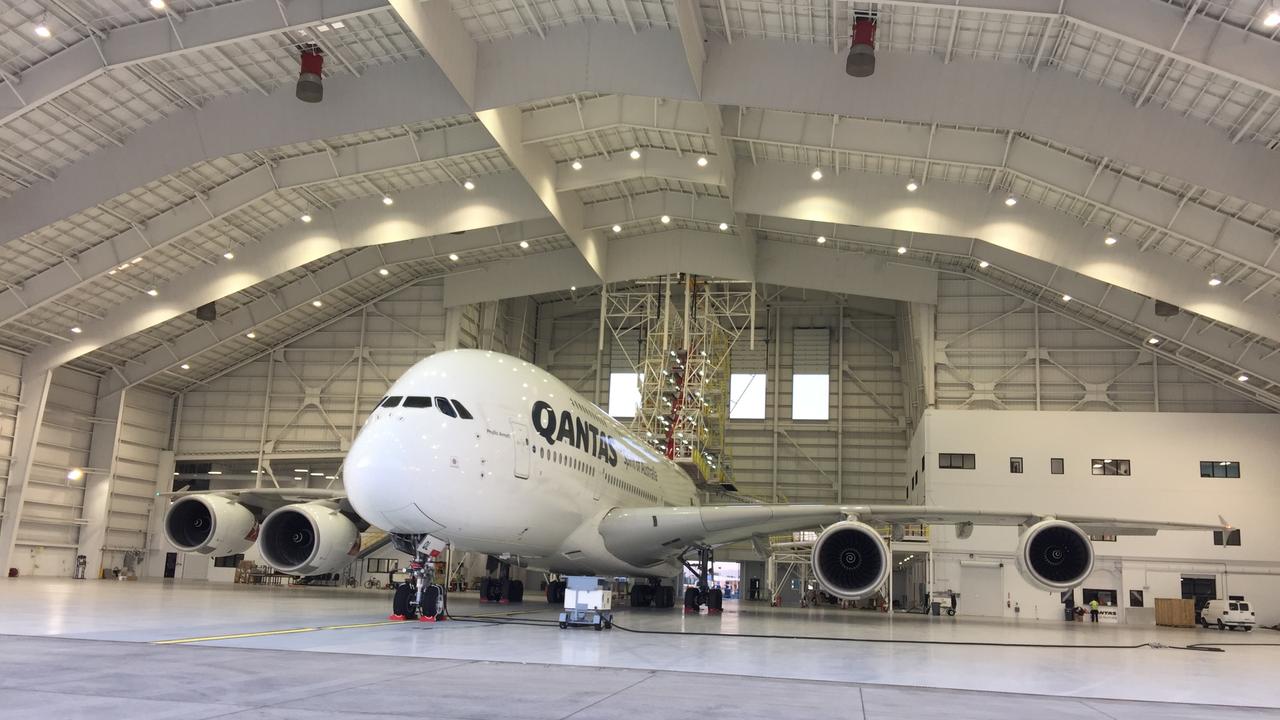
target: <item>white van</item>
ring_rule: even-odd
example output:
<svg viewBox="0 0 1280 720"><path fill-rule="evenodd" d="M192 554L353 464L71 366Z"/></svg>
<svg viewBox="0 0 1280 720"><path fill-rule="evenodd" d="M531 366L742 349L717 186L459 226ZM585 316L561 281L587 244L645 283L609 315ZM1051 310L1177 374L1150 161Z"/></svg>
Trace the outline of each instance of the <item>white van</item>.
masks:
<svg viewBox="0 0 1280 720"><path fill-rule="evenodd" d="M1220 630L1241 628L1247 631L1252 630L1256 623L1255 614L1249 602L1245 601L1215 599L1208 602L1201 611L1199 622L1205 627L1215 626Z"/></svg>

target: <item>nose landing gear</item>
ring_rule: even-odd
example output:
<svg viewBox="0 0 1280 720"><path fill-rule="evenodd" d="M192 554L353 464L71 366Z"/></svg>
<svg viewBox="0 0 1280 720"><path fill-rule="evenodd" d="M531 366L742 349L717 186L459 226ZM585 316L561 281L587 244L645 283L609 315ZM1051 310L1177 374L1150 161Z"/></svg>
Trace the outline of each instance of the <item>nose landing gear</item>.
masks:
<svg viewBox="0 0 1280 720"><path fill-rule="evenodd" d="M427 535L419 536L392 536L396 548L414 555L408 571L408 578L401 582L394 582L393 605L390 620L418 620L422 622L434 622L445 619L445 587L434 582L435 569L434 563L445 547L445 542Z"/></svg>

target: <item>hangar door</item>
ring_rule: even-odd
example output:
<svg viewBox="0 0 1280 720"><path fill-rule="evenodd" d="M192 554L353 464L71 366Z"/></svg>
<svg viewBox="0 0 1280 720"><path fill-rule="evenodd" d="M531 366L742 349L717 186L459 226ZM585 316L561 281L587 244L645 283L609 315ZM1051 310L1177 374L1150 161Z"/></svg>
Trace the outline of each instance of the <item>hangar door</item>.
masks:
<svg viewBox="0 0 1280 720"><path fill-rule="evenodd" d="M960 598L958 604L958 612L963 614L999 617L1003 615L1003 568L998 566L993 567L973 565L961 565Z"/></svg>

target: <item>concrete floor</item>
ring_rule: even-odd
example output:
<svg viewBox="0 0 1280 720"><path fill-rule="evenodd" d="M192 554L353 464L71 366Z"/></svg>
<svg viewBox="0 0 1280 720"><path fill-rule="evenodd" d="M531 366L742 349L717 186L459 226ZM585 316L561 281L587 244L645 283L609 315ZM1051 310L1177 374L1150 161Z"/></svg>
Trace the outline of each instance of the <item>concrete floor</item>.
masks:
<svg viewBox="0 0 1280 720"><path fill-rule="evenodd" d="M507 625L499 616L482 622L384 623L389 597L379 592L188 583L74 581L25 578L0 583L0 717L207 717L326 718L352 712L448 717L494 717L485 697L512 698L506 717L635 717L653 703L747 717L828 716L859 718L899 717L935 711L956 718L1009 717L1019 711L1042 717L1143 718L1280 717L1280 686L1274 680L1280 648L1258 644L1280 642L1280 635L1027 621L932 618L832 610L820 611L728 603L723 617L685 617L677 611L618 611L619 626L656 633L567 631L545 626ZM541 601L518 608L478 605L471 595L449 600L454 615L512 613L510 620L554 617ZM1152 643L1176 645L1222 641L1227 653L1166 649L1106 649L1086 646ZM921 641L1068 645L1060 648L925 644ZM854 639L845 641L740 637L745 633Z"/></svg>

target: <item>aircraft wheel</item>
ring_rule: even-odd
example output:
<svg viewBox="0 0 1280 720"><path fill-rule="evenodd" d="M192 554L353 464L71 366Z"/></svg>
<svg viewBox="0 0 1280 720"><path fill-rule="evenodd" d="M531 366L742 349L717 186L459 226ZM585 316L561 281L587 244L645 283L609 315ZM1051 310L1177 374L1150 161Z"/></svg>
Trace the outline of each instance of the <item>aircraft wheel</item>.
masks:
<svg viewBox="0 0 1280 720"><path fill-rule="evenodd" d="M417 616L412 606L413 592L411 588L408 584L399 584L396 587L393 597L393 614L409 619L413 619Z"/></svg>

